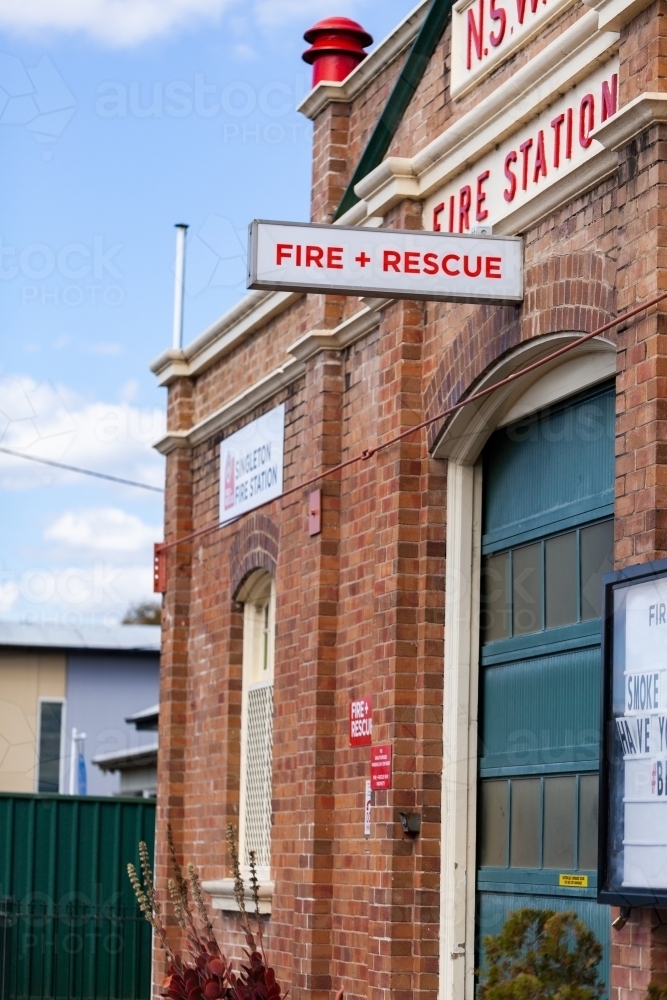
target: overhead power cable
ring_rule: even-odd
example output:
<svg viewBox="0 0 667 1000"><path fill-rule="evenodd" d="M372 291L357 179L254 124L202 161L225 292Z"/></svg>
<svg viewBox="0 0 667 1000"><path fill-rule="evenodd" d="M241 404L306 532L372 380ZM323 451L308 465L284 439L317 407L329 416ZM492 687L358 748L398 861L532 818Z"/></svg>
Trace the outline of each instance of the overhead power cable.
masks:
<svg viewBox="0 0 667 1000"><path fill-rule="evenodd" d="M264 503L260 507L282 500L351 466L372 459L377 453L439 421L443 420L459 410L493 393L502 386L507 385L619 325L667 299L667 291L609 321L591 332L583 335L570 343L487 387L461 400L433 416L374 446L364 449L361 453L334 466L328 467L315 475L283 492L280 496ZM156 557L181 544L201 537L227 526L217 521L182 537L156 544Z"/></svg>
<svg viewBox="0 0 667 1000"><path fill-rule="evenodd" d="M4 447L0 447L0 452L11 456L20 458L40 464L76 473L117 483L158 493L164 493L164 489L147 484L110 475L95 471L73 466L58 462L40 458L10 449Z"/></svg>

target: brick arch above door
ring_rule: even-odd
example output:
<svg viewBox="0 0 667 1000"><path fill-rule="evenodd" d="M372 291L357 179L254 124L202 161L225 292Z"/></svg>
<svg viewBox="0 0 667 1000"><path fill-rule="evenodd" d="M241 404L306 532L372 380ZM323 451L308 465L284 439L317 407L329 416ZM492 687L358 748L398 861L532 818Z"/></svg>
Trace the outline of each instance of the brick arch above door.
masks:
<svg viewBox="0 0 667 1000"><path fill-rule="evenodd" d="M507 355L521 344L565 331L589 332L604 324L615 315L615 265L602 254L575 253L555 256L527 267L525 277L525 299L522 307L482 305L475 310L445 352L426 390L425 397L427 419L456 403L479 387L478 383ZM443 427L435 422L428 430L429 449L433 449L442 435Z"/></svg>
<svg viewBox="0 0 667 1000"><path fill-rule="evenodd" d="M245 580L254 570L263 569L275 578L279 553L280 530L273 520L264 514L258 513L245 516L241 522L230 551L230 576L232 597L236 599Z"/></svg>

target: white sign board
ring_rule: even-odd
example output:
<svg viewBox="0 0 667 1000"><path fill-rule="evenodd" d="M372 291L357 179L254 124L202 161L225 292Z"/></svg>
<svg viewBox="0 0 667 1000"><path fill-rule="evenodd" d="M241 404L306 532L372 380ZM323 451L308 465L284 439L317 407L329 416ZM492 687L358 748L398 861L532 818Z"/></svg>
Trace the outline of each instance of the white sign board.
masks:
<svg viewBox="0 0 667 1000"><path fill-rule="evenodd" d="M618 109L618 88L619 58L616 56L554 102L532 121L521 126L499 144L428 197L424 203L424 229L447 233L466 233L479 224L494 226L536 198L540 198L553 186L605 151L603 147L591 134L595 128L615 115Z"/></svg>
<svg viewBox="0 0 667 1000"><path fill-rule="evenodd" d="M523 244L518 238L436 234L405 230L392 230L256 221L250 226L248 287L253 289L286 290L396 298L472 302L517 303L523 301Z"/></svg>
<svg viewBox="0 0 667 1000"><path fill-rule="evenodd" d="M601 822L603 831L599 893L599 901L630 905L665 905L667 901L667 561L618 571L606 578L606 623L605 627L603 761L601 777Z"/></svg>
<svg viewBox="0 0 667 1000"><path fill-rule="evenodd" d="M372 802L372 791L370 778L365 783L365 795L364 818L364 835L368 838L371 834L371 824Z"/></svg>
<svg viewBox="0 0 667 1000"><path fill-rule="evenodd" d="M624 715L616 717L617 732L625 765L623 886L667 889L667 579L663 578L630 588L627 593L625 620Z"/></svg>
<svg viewBox="0 0 667 1000"><path fill-rule="evenodd" d="M454 4L452 16L452 43L451 96L457 98L468 92L476 84L544 29L545 25L573 4L574 0L459 0Z"/></svg>
<svg viewBox="0 0 667 1000"><path fill-rule="evenodd" d="M251 423L222 442L220 446L220 522L225 523L281 495L283 488L285 405L282 404Z"/></svg>

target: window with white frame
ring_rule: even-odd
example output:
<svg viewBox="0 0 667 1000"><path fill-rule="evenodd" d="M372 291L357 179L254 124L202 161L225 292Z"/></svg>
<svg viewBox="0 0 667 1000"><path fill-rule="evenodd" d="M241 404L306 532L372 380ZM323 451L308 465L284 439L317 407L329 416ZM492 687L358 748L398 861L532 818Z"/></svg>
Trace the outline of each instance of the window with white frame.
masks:
<svg viewBox="0 0 667 1000"><path fill-rule="evenodd" d="M44 699L39 702L38 756L37 779L37 791L41 793L57 793L61 791L63 763L64 701L55 699Z"/></svg>
<svg viewBox="0 0 667 1000"><path fill-rule="evenodd" d="M250 576L238 598L244 605L240 796L239 847L241 863L245 867L249 866L251 850L255 852L260 878L269 880L270 874L273 718L274 649L275 641L275 587L271 575L261 569Z"/></svg>

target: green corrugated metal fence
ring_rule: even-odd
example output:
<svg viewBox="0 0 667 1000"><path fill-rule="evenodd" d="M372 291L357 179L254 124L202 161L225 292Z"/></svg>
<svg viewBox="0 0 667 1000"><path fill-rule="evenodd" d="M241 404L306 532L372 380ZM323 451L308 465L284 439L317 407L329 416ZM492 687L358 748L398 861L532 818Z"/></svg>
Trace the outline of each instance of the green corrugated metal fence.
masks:
<svg viewBox="0 0 667 1000"><path fill-rule="evenodd" d="M138 863L138 841L143 840L153 849L156 805L148 800L37 795L0 794L0 1000L142 1000L150 996L151 932L138 910L126 874L127 861Z"/></svg>

